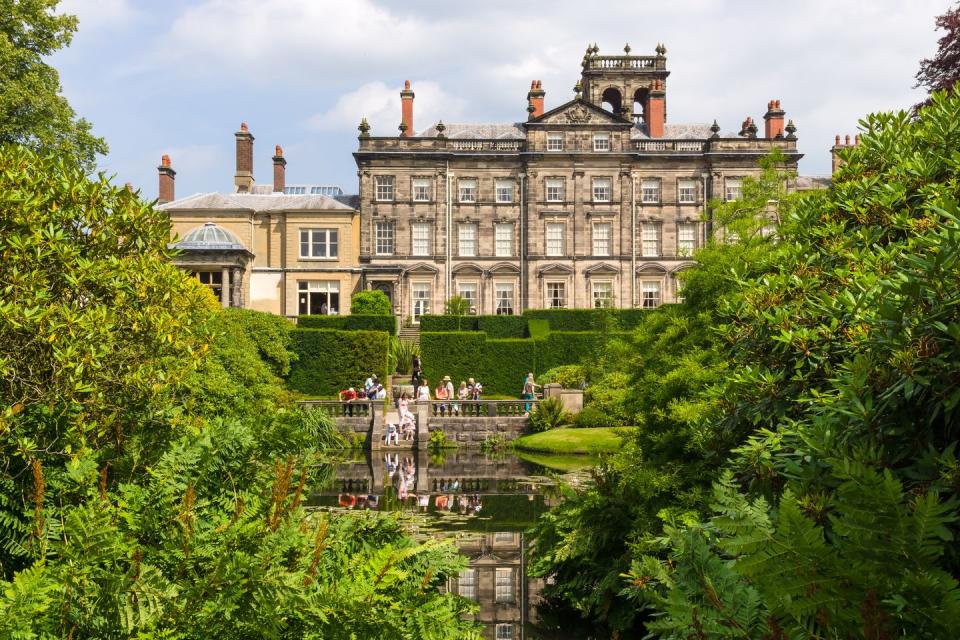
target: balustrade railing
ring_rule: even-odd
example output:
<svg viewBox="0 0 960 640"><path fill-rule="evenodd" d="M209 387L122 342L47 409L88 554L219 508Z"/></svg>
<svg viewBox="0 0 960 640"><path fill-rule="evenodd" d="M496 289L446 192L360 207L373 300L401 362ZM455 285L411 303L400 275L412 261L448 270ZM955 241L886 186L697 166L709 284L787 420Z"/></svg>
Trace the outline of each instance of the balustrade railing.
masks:
<svg viewBox="0 0 960 640"><path fill-rule="evenodd" d="M310 409L318 409L324 411L331 417L361 417L366 418L371 416L371 411L372 401L358 400L356 401L301 401L300 405Z"/></svg>
<svg viewBox="0 0 960 640"><path fill-rule="evenodd" d="M522 146L522 140L488 140L466 139L455 139L449 141L450 146L453 150L462 151L520 151Z"/></svg>
<svg viewBox="0 0 960 640"><path fill-rule="evenodd" d="M587 58L587 69L665 69L665 58L653 56L595 56Z"/></svg>
<svg viewBox="0 0 960 640"><path fill-rule="evenodd" d="M705 143L703 141L677 140L634 140L632 143L633 149L637 151L669 151L692 152L703 152Z"/></svg>
<svg viewBox="0 0 960 640"><path fill-rule="evenodd" d="M537 404L538 400L489 400L469 401L431 400L430 405L430 415L434 417L496 417L500 416L521 417L526 414L528 405L532 408Z"/></svg>

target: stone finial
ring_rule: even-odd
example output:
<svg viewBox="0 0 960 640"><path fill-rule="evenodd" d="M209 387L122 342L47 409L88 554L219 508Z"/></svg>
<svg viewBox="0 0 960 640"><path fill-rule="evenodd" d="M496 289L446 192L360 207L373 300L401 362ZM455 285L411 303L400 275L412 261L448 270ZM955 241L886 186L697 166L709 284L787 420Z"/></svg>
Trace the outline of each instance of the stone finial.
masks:
<svg viewBox="0 0 960 640"><path fill-rule="evenodd" d="M720 137L719 133L720 133L721 128L718 123L716 118L710 128L710 130L712 133L711 138L716 139Z"/></svg>
<svg viewBox="0 0 960 640"><path fill-rule="evenodd" d="M371 128L366 118L363 117L357 129L360 131L360 138L365 138L369 137L369 133Z"/></svg>
<svg viewBox="0 0 960 640"><path fill-rule="evenodd" d="M756 138L757 136L758 129L757 125L753 121L751 117L747 130L748 137L752 138Z"/></svg>
<svg viewBox="0 0 960 640"><path fill-rule="evenodd" d="M576 94L576 98L577 100L581 99L582 95L582 84L579 80L574 87L574 90Z"/></svg>
<svg viewBox="0 0 960 640"><path fill-rule="evenodd" d="M436 125L437 137L440 138L445 138L444 132L446 128L441 119Z"/></svg>
<svg viewBox="0 0 960 640"><path fill-rule="evenodd" d="M404 122L401 122L398 128L402 136L403 135L404 135L408 129L408 125Z"/></svg>
<svg viewBox="0 0 960 640"><path fill-rule="evenodd" d="M796 134L797 128L791 118L786 126L785 130L787 134L786 139L791 140L796 140Z"/></svg>
<svg viewBox="0 0 960 640"><path fill-rule="evenodd" d="M630 43L626 43L624 47L624 53L627 55L629 55L631 48L629 44Z"/></svg>
<svg viewBox="0 0 960 640"><path fill-rule="evenodd" d="M664 44L662 43L658 43L655 49L657 56L661 57L665 56L667 50Z"/></svg>

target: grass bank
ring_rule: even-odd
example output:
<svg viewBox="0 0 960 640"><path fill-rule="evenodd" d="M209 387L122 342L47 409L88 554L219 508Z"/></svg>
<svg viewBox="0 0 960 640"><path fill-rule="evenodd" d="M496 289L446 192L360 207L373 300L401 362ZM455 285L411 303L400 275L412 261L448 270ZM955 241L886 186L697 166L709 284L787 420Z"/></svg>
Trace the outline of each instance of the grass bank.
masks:
<svg viewBox="0 0 960 640"><path fill-rule="evenodd" d="M622 445L622 434L625 434L636 427L624 428L561 428L524 436L513 441L514 448L524 451L557 454L594 454L614 452L620 449Z"/></svg>

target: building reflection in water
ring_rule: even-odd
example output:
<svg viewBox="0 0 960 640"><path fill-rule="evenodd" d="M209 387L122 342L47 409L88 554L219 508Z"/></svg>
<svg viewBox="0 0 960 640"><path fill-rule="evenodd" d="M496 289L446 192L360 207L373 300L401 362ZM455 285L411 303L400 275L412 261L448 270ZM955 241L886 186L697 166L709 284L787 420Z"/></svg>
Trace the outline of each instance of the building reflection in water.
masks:
<svg viewBox="0 0 960 640"><path fill-rule="evenodd" d="M420 534L451 537L462 553L469 558L469 568L447 582L446 589L479 604L475 619L484 625L483 637L495 640L527 640L529 627L536 623L536 607L544 581L527 577L527 538L524 533L554 500L554 485L535 475L538 469L511 455L487 457L479 452L459 449L448 452L442 457L406 450L383 452L337 465L333 485L310 498L313 506L415 512L427 517L428 525L420 527Z"/></svg>

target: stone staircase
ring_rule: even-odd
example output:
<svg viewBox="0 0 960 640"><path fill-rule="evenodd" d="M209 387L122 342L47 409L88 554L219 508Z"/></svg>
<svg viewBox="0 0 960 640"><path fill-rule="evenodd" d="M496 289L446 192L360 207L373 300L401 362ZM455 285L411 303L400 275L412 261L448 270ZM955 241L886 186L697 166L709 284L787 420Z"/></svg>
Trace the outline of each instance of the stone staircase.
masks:
<svg viewBox="0 0 960 640"><path fill-rule="evenodd" d="M415 344L420 344L420 330L418 326L412 326L410 327L401 327L399 331L399 338L405 342L411 342Z"/></svg>

